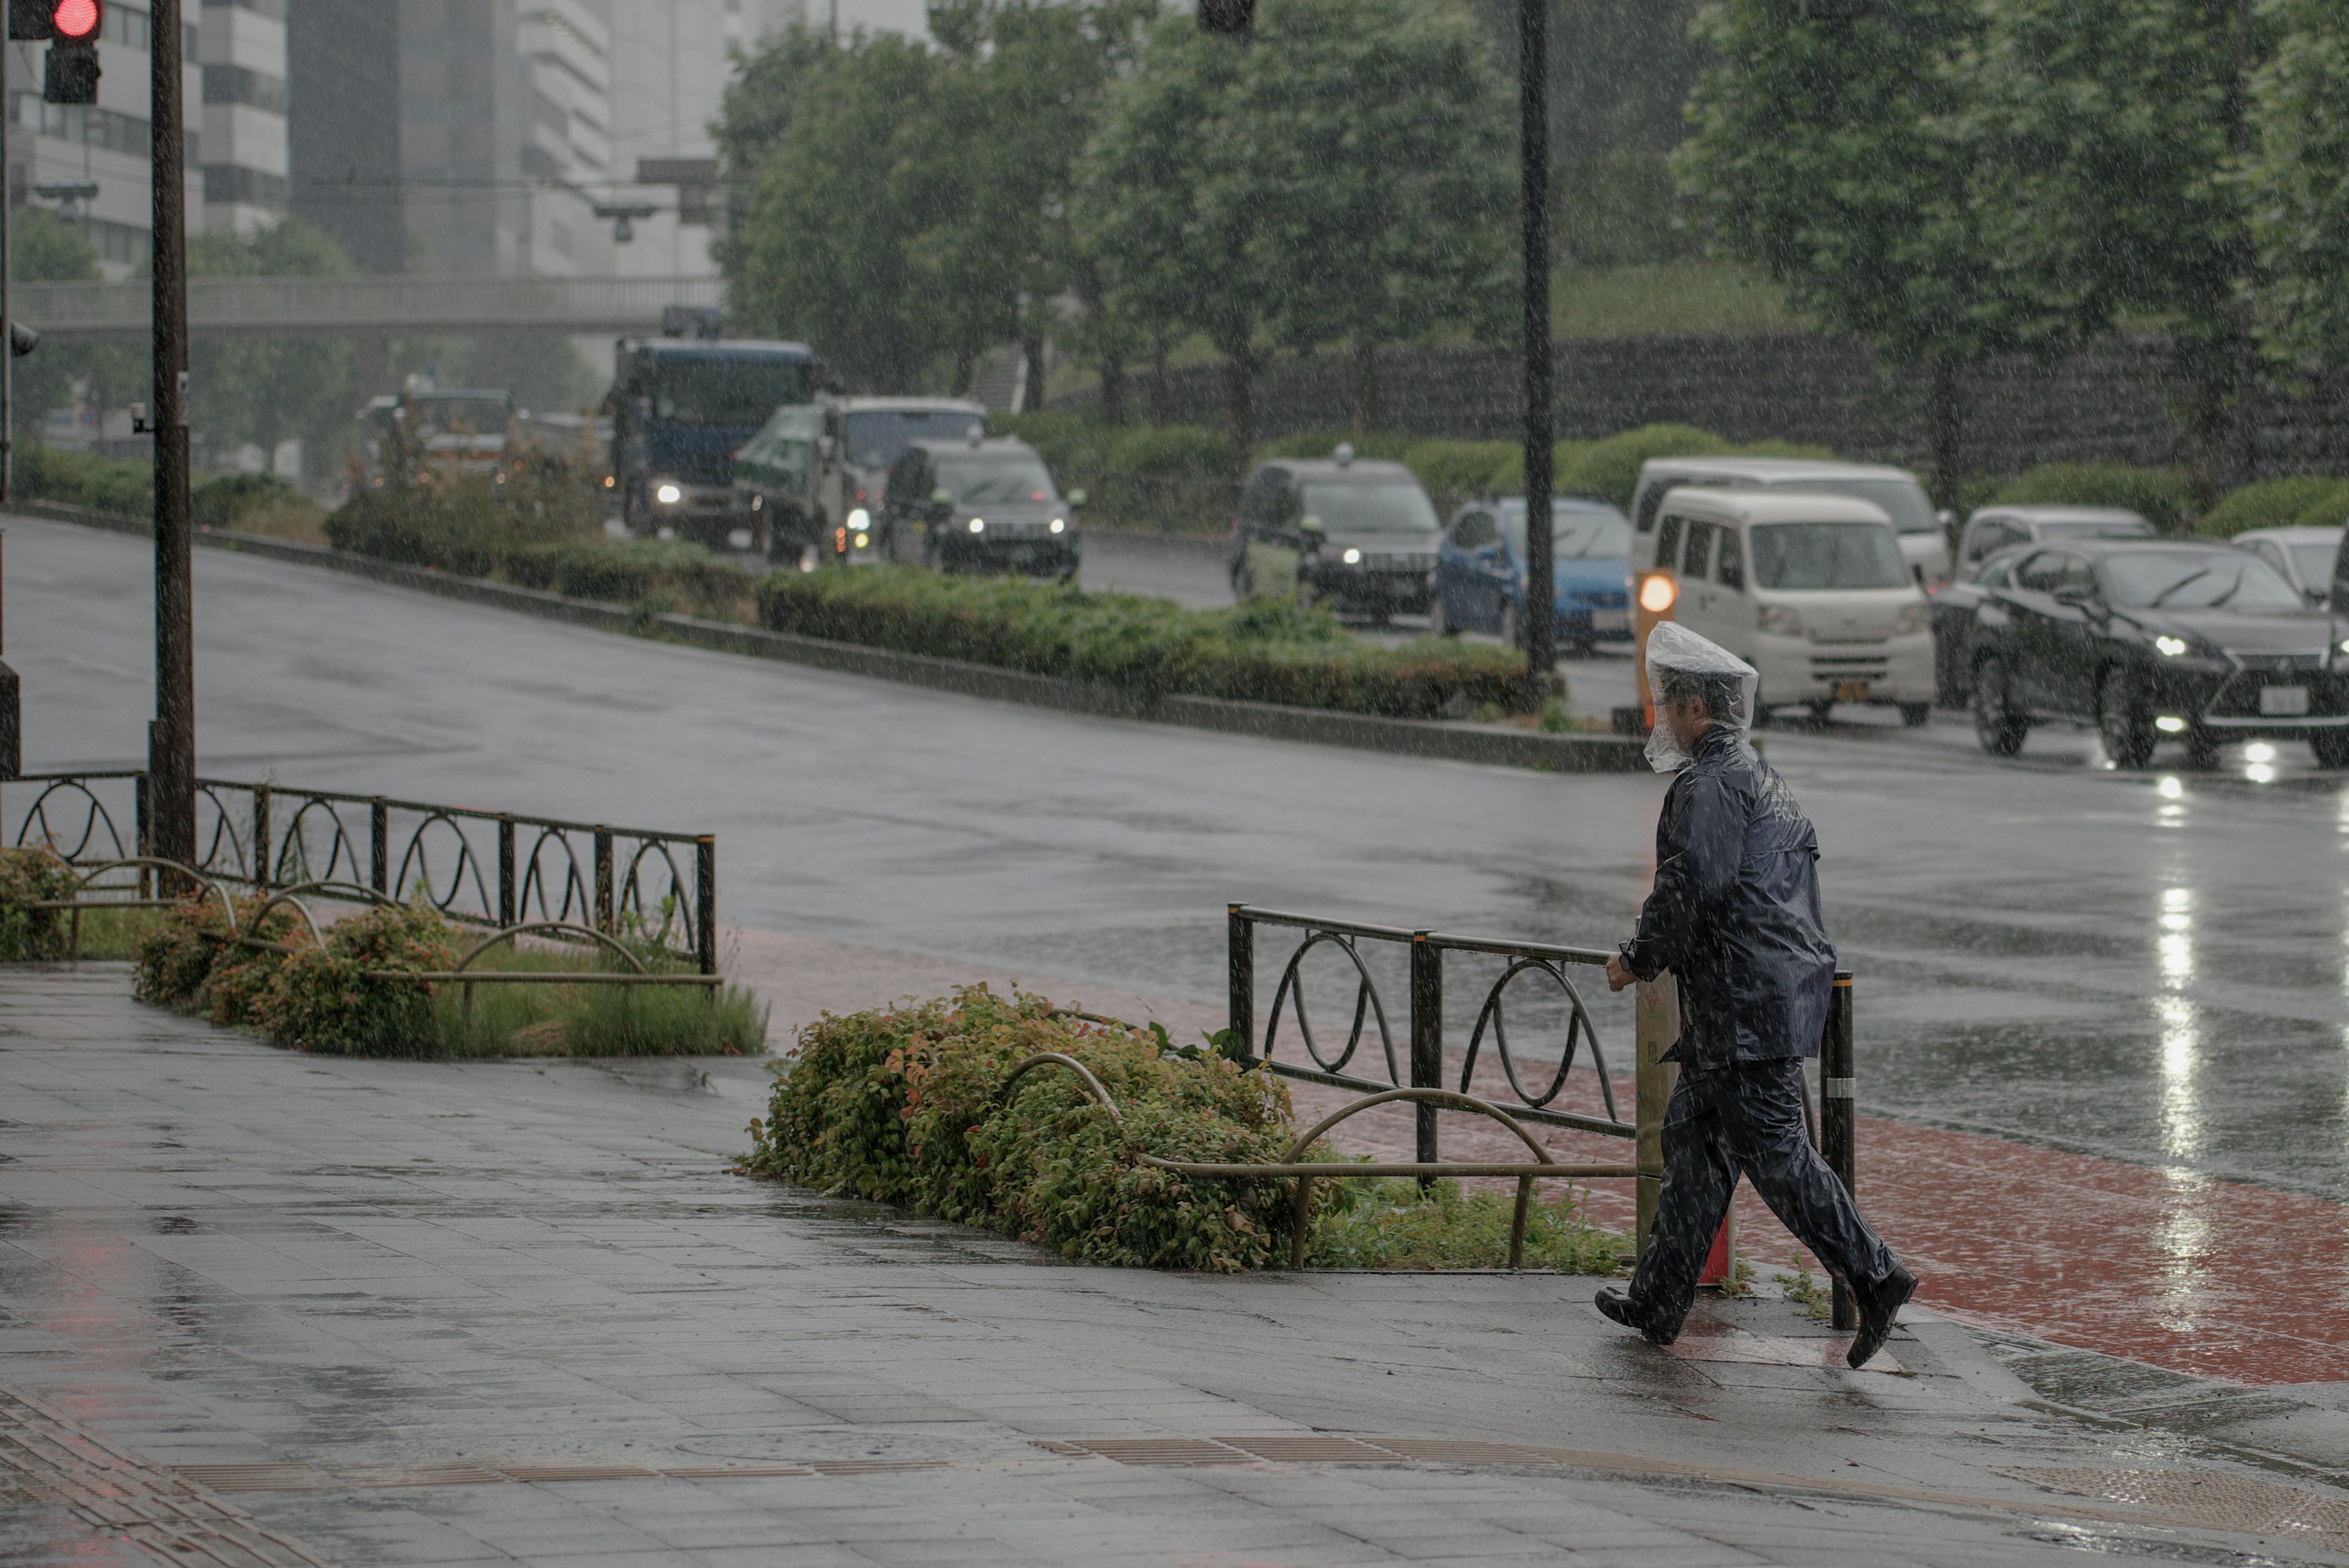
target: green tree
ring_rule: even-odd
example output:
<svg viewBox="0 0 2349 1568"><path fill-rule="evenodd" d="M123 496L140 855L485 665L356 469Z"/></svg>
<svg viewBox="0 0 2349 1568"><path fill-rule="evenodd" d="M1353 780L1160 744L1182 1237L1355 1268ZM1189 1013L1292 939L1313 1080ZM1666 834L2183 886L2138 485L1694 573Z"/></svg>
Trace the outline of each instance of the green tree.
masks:
<svg viewBox="0 0 2349 1568"><path fill-rule="evenodd" d="M1968 68L1983 41L1979 0L1911 0L1872 6L1853 22L1811 21L1802 0L1723 0L1701 23L1719 62L1702 77L1688 108L1693 133L1676 161L1683 184L1719 245L1784 284L1795 306L1828 327L1868 340L1903 378L1924 382L1933 493L1941 505L1955 506L1959 481L1957 371L1995 353L2063 341L2067 322L2005 265L1986 220L1984 194L1998 178L1998 153Z"/></svg>
<svg viewBox="0 0 2349 1568"><path fill-rule="evenodd" d="M2260 330L2270 350L2303 371L2349 363L2349 39L2333 0L2270 0L2265 15L2275 33L2272 51L2252 85L2254 144L2245 163L2243 182L2264 286L2258 291Z"/></svg>
<svg viewBox="0 0 2349 1568"><path fill-rule="evenodd" d="M231 445L257 444L271 462L281 441L299 436L314 457L347 431L357 402L356 350L346 338L285 337L197 337L191 346L191 423L214 441ZM249 235L216 231L189 236L189 270L196 277L344 275L357 269L333 237L305 219L290 216Z"/></svg>
<svg viewBox="0 0 2349 1568"><path fill-rule="evenodd" d="M87 399L102 410L119 406L138 396L151 377L151 358L141 347L125 343L68 343L50 339L27 357L12 362L12 411L18 440L37 438L48 411ZM98 254L78 229L42 209L24 206L12 213L10 244L12 275L22 281L94 281L101 276ZM26 324L38 330L41 322L28 319Z"/></svg>
<svg viewBox="0 0 2349 1568"><path fill-rule="evenodd" d="M2168 332L2176 376L2189 389L2183 412L2192 471L2205 504L2250 475L2249 421L2240 417L2255 361L2251 298L2258 285L2249 189L2234 171L2252 144L2248 78L2270 42L2250 0L1996 0L1974 71L2002 155L2001 196L1988 206L2006 265L2035 288L2079 335L2108 332L2119 319ZM2340 8L2322 5L2328 32L2339 34Z"/></svg>

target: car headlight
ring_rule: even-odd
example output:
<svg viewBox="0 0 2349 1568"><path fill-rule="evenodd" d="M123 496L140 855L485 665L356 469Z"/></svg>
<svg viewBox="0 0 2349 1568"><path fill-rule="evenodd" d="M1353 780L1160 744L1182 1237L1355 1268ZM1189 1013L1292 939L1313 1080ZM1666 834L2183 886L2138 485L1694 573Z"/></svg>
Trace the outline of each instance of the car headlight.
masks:
<svg viewBox="0 0 2349 1568"><path fill-rule="evenodd" d="M1050 532L1055 535L1064 532L1066 524L1063 518L1053 518L1050 524Z"/></svg>
<svg viewBox="0 0 2349 1568"><path fill-rule="evenodd" d="M983 534L985 530L985 524L982 518L973 517L968 524L968 531L975 535Z"/></svg>
<svg viewBox="0 0 2349 1568"><path fill-rule="evenodd" d="M851 510L845 520L846 525L852 529L863 530L870 527L870 517L867 509L860 507Z"/></svg>
<svg viewBox="0 0 2349 1568"><path fill-rule="evenodd" d="M1910 635L1924 629L1928 622L1930 612L1928 605L1919 603L1904 607L1896 618L1893 629L1896 636Z"/></svg>
<svg viewBox="0 0 2349 1568"><path fill-rule="evenodd" d="M657 501L663 504L675 504L681 501L683 493L681 488L678 484L666 483L659 485L655 492Z"/></svg>
<svg viewBox="0 0 2349 1568"><path fill-rule="evenodd" d="M2156 649L2166 657L2178 657L2188 653L2190 646L2187 640L2168 635L2161 635L2154 639Z"/></svg>
<svg viewBox="0 0 2349 1568"><path fill-rule="evenodd" d="M1757 628L1764 633L1797 638L1804 634L1805 628L1800 617L1793 609L1778 605L1765 605L1759 607L1757 614Z"/></svg>
<svg viewBox="0 0 2349 1568"><path fill-rule="evenodd" d="M1359 548L1350 547L1343 551L1341 557L1342 562L1347 565L1359 565L1361 559L1361 553Z"/></svg>

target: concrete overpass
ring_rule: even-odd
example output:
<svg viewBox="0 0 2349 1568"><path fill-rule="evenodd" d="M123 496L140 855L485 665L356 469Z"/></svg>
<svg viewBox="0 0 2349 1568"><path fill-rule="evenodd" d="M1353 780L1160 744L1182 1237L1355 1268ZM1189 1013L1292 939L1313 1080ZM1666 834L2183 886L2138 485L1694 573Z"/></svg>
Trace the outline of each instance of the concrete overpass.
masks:
<svg viewBox="0 0 2349 1568"><path fill-rule="evenodd" d="M664 306L721 306L724 286L715 278L634 277L578 279L366 275L344 277L246 277L191 279L188 287L193 332L206 336L421 336L520 329L577 335L657 332ZM11 314L55 341L144 340L151 332L151 286L145 278L118 282L17 282L12 291Z"/></svg>

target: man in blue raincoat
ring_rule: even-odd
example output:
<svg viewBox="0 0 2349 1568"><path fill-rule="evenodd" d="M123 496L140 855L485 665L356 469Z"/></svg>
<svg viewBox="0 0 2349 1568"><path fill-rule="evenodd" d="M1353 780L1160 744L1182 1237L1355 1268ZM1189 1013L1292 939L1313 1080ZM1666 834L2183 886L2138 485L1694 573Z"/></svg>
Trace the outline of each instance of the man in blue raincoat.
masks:
<svg viewBox="0 0 2349 1568"><path fill-rule="evenodd" d="M1754 671L1726 650L1674 623L1661 623L1647 651L1658 719L1649 754L1660 772L1679 768L1659 818L1656 879L1634 935L1607 964L1611 990L1671 971L1678 980L1682 1033L1663 1058L1682 1067L1662 1128L1664 1175L1651 1239L1626 1293L1602 1289L1598 1309L1660 1345L1672 1343L1692 1302L1698 1276L1743 1174L1792 1233L1852 1288L1861 1320L1847 1358L1857 1368L1879 1350L1917 1282L1878 1239L1806 1136L1801 1061L1818 1051L1836 962L1821 918L1816 833L1782 778L1757 756L1748 740Z"/></svg>

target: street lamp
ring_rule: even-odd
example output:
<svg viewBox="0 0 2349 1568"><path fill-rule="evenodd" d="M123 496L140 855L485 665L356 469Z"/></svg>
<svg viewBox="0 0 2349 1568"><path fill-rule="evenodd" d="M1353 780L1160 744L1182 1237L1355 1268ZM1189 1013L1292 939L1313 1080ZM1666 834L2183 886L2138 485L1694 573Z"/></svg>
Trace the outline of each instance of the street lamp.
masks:
<svg viewBox="0 0 2349 1568"><path fill-rule="evenodd" d="M613 203L596 202L591 207L595 218L613 222L613 238L616 244L631 243L635 235L634 222L652 217L659 209L651 203Z"/></svg>
<svg viewBox="0 0 2349 1568"><path fill-rule="evenodd" d="M80 202L96 199L100 188L95 181L36 182L32 187L34 195L58 202L57 216L66 223L77 222L81 218Z"/></svg>

